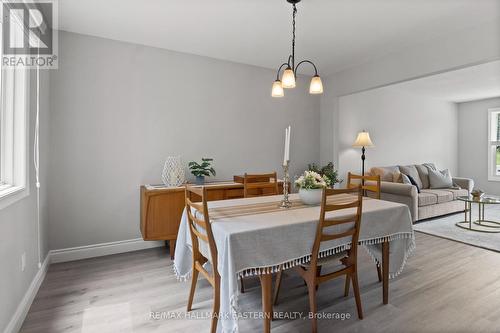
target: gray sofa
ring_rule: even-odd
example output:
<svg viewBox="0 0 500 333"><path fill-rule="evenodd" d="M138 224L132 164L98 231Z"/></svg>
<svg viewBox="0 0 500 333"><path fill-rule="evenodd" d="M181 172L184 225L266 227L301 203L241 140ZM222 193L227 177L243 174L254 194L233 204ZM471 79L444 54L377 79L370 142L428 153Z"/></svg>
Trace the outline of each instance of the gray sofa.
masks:
<svg viewBox="0 0 500 333"><path fill-rule="evenodd" d="M455 199L459 196L464 196L469 195L474 186L473 179L453 177L453 188L447 188L431 189L429 181L428 170L425 165L413 165L417 171L413 178L420 186L420 193L418 193L416 186L399 182L397 181L401 179L398 175L401 171L399 166L377 167L371 168L370 175L380 175L381 179L381 199L406 204L410 210L413 222L433 217L457 212L464 211L465 207L464 203ZM401 169L407 168L413 166L406 166Z"/></svg>

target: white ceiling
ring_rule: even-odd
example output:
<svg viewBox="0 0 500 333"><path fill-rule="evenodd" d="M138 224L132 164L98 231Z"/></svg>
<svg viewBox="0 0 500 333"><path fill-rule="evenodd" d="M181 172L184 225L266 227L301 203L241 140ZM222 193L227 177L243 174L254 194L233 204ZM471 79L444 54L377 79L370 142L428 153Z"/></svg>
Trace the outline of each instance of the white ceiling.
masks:
<svg viewBox="0 0 500 333"><path fill-rule="evenodd" d="M95 0L60 0L59 5L59 27L63 30L152 46L270 68L275 68L286 59L290 49L291 19L291 6L284 0ZM297 57L310 59L317 63L323 75L347 68L430 39L457 33L472 26L499 19L500 13L500 0L304 0L298 4L297 27Z"/></svg>
<svg viewBox="0 0 500 333"><path fill-rule="evenodd" d="M409 93L423 95L438 99L457 103L496 97L500 96L500 60L488 63L426 77L390 86L390 88L408 92Z"/></svg>

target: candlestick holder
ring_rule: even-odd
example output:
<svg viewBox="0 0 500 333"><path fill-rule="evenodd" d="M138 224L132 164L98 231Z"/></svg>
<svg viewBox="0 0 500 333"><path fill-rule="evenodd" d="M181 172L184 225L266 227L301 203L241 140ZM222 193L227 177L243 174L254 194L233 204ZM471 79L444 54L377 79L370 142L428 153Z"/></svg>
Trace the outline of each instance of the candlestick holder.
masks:
<svg viewBox="0 0 500 333"><path fill-rule="evenodd" d="M289 179L290 181L288 163L285 165L283 165L284 176L283 183L283 199L280 203L279 207L281 208L285 208L285 209L289 208L293 205L292 204L289 200Z"/></svg>

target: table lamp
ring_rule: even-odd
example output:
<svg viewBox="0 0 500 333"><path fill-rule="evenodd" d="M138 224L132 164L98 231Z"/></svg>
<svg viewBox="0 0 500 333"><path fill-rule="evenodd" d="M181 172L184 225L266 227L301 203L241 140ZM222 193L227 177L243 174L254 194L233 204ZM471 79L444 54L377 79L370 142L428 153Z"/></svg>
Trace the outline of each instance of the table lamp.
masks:
<svg viewBox="0 0 500 333"><path fill-rule="evenodd" d="M358 133L356 140L353 144L353 147L358 148L362 148L362 153L361 157L362 163L362 176L364 176L365 153L365 148L368 147L373 147L374 145L371 140L369 134L369 133L364 130L363 131Z"/></svg>

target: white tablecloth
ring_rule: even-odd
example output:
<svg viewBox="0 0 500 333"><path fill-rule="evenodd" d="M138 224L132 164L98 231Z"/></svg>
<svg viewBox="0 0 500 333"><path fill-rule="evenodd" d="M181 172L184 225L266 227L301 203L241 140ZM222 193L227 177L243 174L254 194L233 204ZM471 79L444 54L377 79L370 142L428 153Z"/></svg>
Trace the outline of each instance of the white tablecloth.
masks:
<svg viewBox="0 0 500 333"><path fill-rule="evenodd" d="M238 308L237 303L238 293L238 275L245 276L275 272L281 266L289 268L309 261L320 212L320 206L305 206L305 207L277 210L262 213L222 216L218 213L211 219L213 232L218 252L218 268L221 279L221 316L217 331L230 332L238 332L237 318ZM409 255L415 247L415 242L410 213L407 205L374 199L365 199L363 203L363 212L360 233L359 243L365 246L372 258L377 264L381 263L381 242L390 241L390 278L397 276L402 270ZM181 281L190 278L192 263L191 242L186 214L184 210L177 238L174 265L176 275ZM227 207L273 202L277 204L282 199L282 195L229 200L214 201L208 203L209 210ZM326 247L322 245L320 256L326 256L346 249L350 245L341 239L327 243ZM354 213L353 208L334 212L330 215L338 217ZM290 200L298 200L298 194L291 194Z"/></svg>

